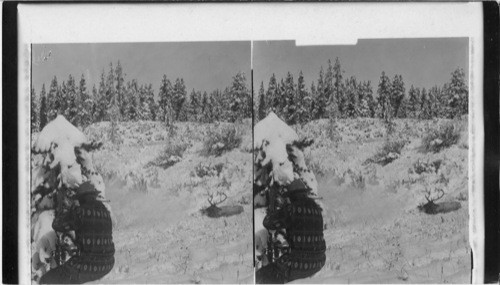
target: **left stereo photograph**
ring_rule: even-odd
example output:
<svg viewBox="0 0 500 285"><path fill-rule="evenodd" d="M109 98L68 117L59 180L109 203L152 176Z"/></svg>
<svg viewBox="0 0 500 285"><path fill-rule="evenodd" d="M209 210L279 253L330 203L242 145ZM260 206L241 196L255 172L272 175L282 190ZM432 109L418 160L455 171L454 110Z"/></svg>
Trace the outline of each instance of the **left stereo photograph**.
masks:
<svg viewBox="0 0 500 285"><path fill-rule="evenodd" d="M251 42L215 42L31 44L31 147L30 162L31 180L30 195L31 278L33 283L81 283L93 281L103 283L253 283L252 160L252 101L250 76Z"/></svg>

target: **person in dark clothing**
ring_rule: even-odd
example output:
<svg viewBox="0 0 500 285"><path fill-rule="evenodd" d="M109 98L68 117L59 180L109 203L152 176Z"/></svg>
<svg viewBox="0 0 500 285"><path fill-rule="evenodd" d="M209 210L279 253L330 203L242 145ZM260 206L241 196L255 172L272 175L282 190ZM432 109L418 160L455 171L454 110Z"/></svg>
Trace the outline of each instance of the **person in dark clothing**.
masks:
<svg viewBox="0 0 500 285"><path fill-rule="evenodd" d="M326 248L323 233L323 225L322 210L315 201L308 196L309 190L302 181L296 180L287 186L282 198L289 201L282 207L274 211L270 211L264 220L264 226L271 231L279 231L284 229L285 235L289 246L275 261L263 267L256 272L256 283L263 284L280 284L303 278L309 277L318 272L324 266L326 258L325 252Z"/></svg>
<svg viewBox="0 0 500 285"><path fill-rule="evenodd" d="M99 193L88 181L77 187L74 199L79 202L74 204L69 210L56 216L52 225L55 231L65 233L74 231L74 246L70 247L73 256L61 265L49 271L41 277L39 284L79 284L100 279L111 271L114 265L114 256L115 250L112 235L112 223L109 211L105 207L102 202L95 199Z"/></svg>

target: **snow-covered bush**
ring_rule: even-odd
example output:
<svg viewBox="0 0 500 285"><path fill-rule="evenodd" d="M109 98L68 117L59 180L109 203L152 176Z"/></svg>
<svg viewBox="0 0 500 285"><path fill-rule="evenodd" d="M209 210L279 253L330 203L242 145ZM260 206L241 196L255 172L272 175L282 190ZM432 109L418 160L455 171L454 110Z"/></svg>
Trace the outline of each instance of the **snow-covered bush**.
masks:
<svg viewBox="0 0 500 285"><path fill-rule="evenodd" d="M132 185L130 190L137 192L145 193L149 192L148 191L147 179L142 175L141 174L137 175L131 175L130 179L132 180Z"/></svg>
<svg viewBox="0 0 500 285"><path fill-rule="evenodd" d="M439 159L432 162L426 161L428 162L424 162L419 160L413 164L413 169L409 169L412 174L413 172L420 175L420 174L425 173L437 173L441 165L442 161L442 160Z"/></svg>
<svg viewBox="0 0 500 285"><path fill-rule="evenodd" d="M459 141L460 137L460 128L453 123L450 122L440 126L438 129L430 129L428 134L422 139L422 143L423 149L427 152L431 152L436 153L455 144Z"/></svg>
<svg viewBox="0 0 500 285"><path fill-rule="evenodd" d="M205 140L203 146L202 154L206 156L212 155L219 156L226 152L227 152L239 147L242 141L242 134L233 126L229 126L220 129L214 130L209 131Z"/></svg>
<svg viewBox="0 0 500 285"><path fill-rule="evenodd" d="M387 140L384 145L373 157L366 160L365 164L371 163L375 163L384 166L399 158L402 150L407 142L404 140Z"/></svg>
<svg viewBox="0 0 500 285"><path fill-rule="evenodd" d="M214 165L208 164L202 162L197 165L192 173L192 176L196 176L202 178L208 176L217 176L221 173L224 166L224 164L223 163L219 163Z"/></svg>
<svg viewBox="0 0 500 285"><path fill-rule="evenodd" d="M156 166L165 169L170 167L182 160L182 157L189 145L185 143L170 141L165 148L161 154L152 161L147 164L146 167L152 166Z"/></svg>
<svg viewBox="0 0 500 285"><path fill-rule="evenodd" d="M366 186L366 180L361 171L356 171L349 168L343 175L344 181L348 186L354 189L364 190Z"/></svg>

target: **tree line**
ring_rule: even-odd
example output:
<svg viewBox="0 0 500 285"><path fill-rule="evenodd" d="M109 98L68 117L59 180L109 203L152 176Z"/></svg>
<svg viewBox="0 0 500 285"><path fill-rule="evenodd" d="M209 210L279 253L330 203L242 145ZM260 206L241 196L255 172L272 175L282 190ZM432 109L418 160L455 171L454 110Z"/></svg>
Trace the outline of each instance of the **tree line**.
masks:
<svg viewBox="0 0 500 285"><path fill-rule="evenodd" d="M411 118L422 119L445 118L454 118L468 113L468 89L463 68L458 68L452 72L450 81L441 86L436 85L428 89L411 86L407 93L404 81L402 76L397 74L391 79L386 73L382 71L375 97L373 88L370 81L360 81L354 76L347 77L341 67L338 56L333 64L329 59L326 71L321 67L317 81L313 81L308 90L301 70L295 83L292 73L288 72L285 78L280 80L273 74L270 79L266 90L262 81L254 105L254 109L257 119L263 119L271 110L289 124L304 123L314 120L325 118L348 118L367 117L388 120L395 118Z"/></svg>
<svg viewBox="0 0 500 285"><path fill-rule="evenodd" d="M31 131L39 131L59 114L63 115L74 125L84 127L96 122L107 121L128 121L147 120L160 121L169 124L175 121L191 121L207 123L217 121L233 122L252 116L252 100L244 72L238 72L233 78L231 85L222 90L217 89L210 92L191 89L189 95L183 78L177 78L173 82L163 74L157 95L150 84L140 84L136 78L125 82L125 74L119 61L115 67L110 62L108 72L102 71L99 83L89 91L83 73L78 84L70 73L67 80L60 82L54 76L47 91L44 83L38 96L33 88L31 92ZM386 119L401 118L430 119L435 118L454 118L468 113L468 89L463 68L458 68L452 72L450 81L440 86L436 85L428 89L411 86L407 92L402 76L397 74L392 79L382 71L376 93L370 81L360 81L354 76L347 77L341 67L338 57L334 63L329 59L326 71L321 66L318 78L307 88L302 71L295 82L292 74L288 71L286 78L278 80L273 73L266 88L262 81L253 107L256 122L264 117L272 110L289 124L303 124L313 120L328 118L350 118L365 117Z"/></svg>
<svg viewBox="0 0 500 285"><path fill-rule="evenodd" d="M67 80L61 82L54 76L48 89L43 85L38 95L32 87L31 94L31 131L39 131L59 114L63 115L74 125L84 127L96 122L107 121L112 122L146 120L161 121L169 124L175 121L194 121L207 123L217 121L224 121L233 122L252 116L251 97L250 91L247 86L245 74L239 71L233 78L231 85L222 90L217 89L210 92L195 90L188 92L183 78L177 78L173 82L164 74L156 97L151 84L139 84L137 79L125 81L125 74L119 60L115 68L111 62L108 72L102 71L98 85L94 85L89 92L83 73L77 85L75 78L70 74Z"/></svg>

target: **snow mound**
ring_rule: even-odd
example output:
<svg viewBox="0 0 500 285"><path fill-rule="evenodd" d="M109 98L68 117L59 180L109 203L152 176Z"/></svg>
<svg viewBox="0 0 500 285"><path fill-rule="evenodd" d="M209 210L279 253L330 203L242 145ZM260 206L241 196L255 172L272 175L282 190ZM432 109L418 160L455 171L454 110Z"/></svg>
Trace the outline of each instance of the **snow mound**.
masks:
<svg viewBox="0 0 500 285"><path fill-rule="evenodd" d="M47 124L40 133L35 143L34 148L35 152L49 152L52 142L60 145L68 143L72 146L79 146L83 144L88 142L87 137L79 130L69 122L62 115L58 115L56 119Z"/></svg>
<svg viewBox="0 0 500 285"><path fill-rule="evenodd" d="M276 115L274 112L270 112L268 116L262 120L257 123L254 128L254 148L257 149L261 147L264 140L271 141L278 139L282 141L286 144L292 143L293 141L298 140L298 136L296 132Z"/></svg>

